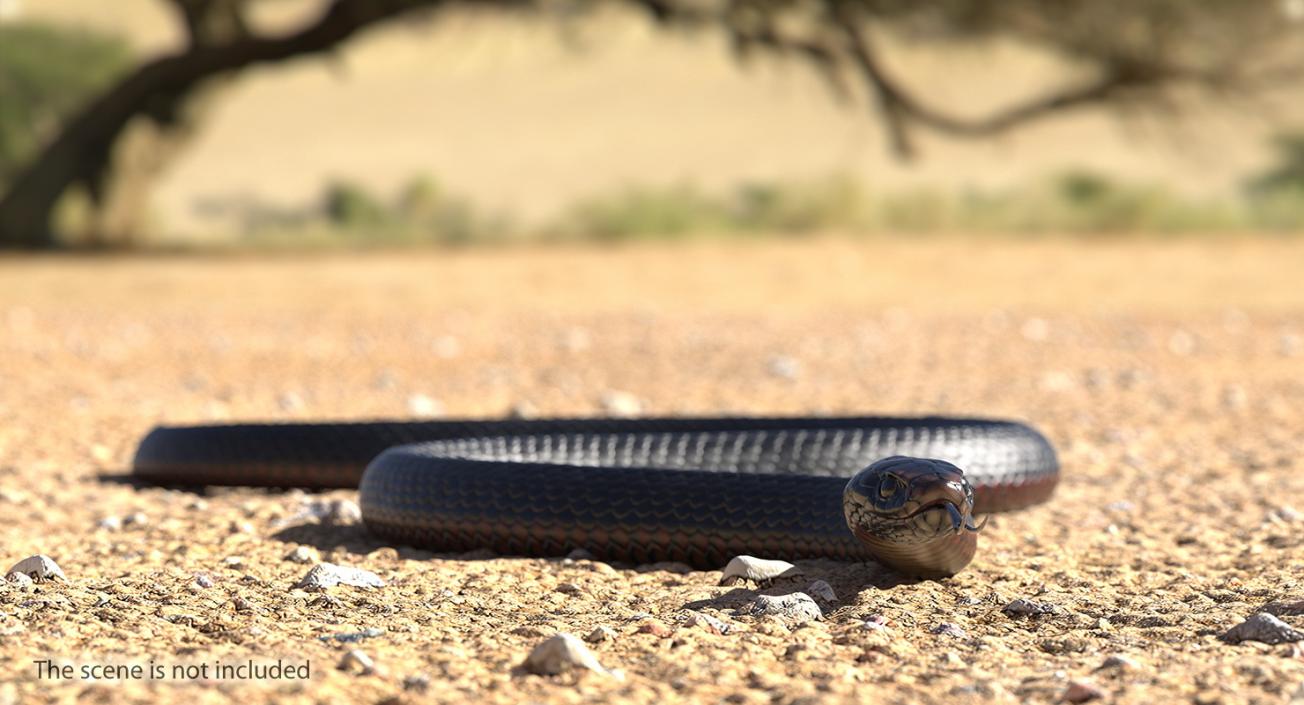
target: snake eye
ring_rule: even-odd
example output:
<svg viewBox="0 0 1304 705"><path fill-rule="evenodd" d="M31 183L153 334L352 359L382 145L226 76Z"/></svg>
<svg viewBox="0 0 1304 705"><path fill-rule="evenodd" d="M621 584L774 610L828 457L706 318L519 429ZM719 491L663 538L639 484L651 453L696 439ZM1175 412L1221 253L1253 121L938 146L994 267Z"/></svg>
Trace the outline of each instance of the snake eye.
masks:
<svg viewBox="0 0 1304 705"><path fill-rule="evenodd" d="M896 476L891 474L885 474L879 486L879 496L883 499L887 499L893 496L903 484L901 480Z"/></svg>

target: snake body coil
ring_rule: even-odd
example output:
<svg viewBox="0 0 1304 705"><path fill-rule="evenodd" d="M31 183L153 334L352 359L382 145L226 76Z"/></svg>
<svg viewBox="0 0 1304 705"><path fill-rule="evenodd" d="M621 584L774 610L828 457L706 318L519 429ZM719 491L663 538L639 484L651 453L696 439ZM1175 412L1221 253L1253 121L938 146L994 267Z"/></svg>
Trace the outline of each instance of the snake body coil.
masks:
<svg viewBox="0 0 1304 705"><path fill-rule="evenodd" d="M486 548L509 555L561 555L580 547L602 559L640 562L681 561L702 568L718 568L738 553L778 558L868 559L871 552L847 530L842 494L852 474L889 455L944 459L964 469L978 513L1012 510L1046 500L1060 476L1055 453L1043 435L1020 423L978 419L859 417L856 418L678 418L629 420L583 419L239 425L156 428L141 442L133 465L136 477L161 484L209 484L323 488L358 487L366 529L387 540L448 553Z"/></svg>

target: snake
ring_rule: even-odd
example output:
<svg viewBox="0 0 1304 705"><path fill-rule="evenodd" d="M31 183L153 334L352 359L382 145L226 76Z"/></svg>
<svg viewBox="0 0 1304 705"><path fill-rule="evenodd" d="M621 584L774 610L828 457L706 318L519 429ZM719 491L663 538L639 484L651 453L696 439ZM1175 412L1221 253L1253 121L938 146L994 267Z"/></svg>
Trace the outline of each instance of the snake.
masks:
<svg viewBox="0 0 1304 705"><path fill-rule="evenodd" d="M565 556L580 548L597 560L639 563L678 562L700 569L718 569L734 556L877 562L911 578L943 578L962 570L975 556L979 515L1025 508L1050 499L1061 474L1056 452L1045 436L1023 422L961 417L772 417L579 418L223 424L154 427L139 443L131 469L138 481L166 485L235 485L310 489L357 488L364 530L385 541L451 555L486 550L500 555Z"/></svg>

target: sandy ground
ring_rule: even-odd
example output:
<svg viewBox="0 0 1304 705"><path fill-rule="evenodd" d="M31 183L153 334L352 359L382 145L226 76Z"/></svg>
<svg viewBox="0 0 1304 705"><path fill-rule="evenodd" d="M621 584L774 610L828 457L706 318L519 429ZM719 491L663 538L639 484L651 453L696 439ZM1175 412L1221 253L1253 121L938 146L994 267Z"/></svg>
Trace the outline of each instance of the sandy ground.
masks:
<svg viewBox="0 0 1304 705"><path fill-rule="evenodd" d="M1216 637L1271 601L1304 600L1304 425L1304 246L1263 242L1136 244L866 242L833 239L804 243L343 256L314 259L5 259L0 267L0 568L36 552L55 558L69 580L32 586L0 585L0 702L568 702L887 703L1060 702L1068 693L1097 692L1106 703L1298 703L1304 700L1304 661L1295 645L1223 644ZM217 420L459 416L600 413L613 390L636 398L644 413L963 413L1027 418L1046 432L1060 450L1066 477L1052 505L993 519L970 570L943 582L897 583L869 565L805 562L803 579L772 586L718 587L720 573L559 560L440 556L378 543L357 526L325 527L291 521L304 497L242 489L198 494L102 481L128 468L135 442L155 423ZM309 661L309 682L39 680L35 660L71 666ZM591 645L599 661L625 677L526 675L516 668L533 646L558 630L583 637L603 625L615 639ZM797 623L735 614L758 592L789 593L825 579L837 594L820 621ZM381 589L334 588L324 596L291 588L309 567L284 558L300 545L330 561L374 571L389 583ZM1045 617L1011 617L1001 609L1017 597L1055 606ZM375 660L378 674L336 667L355 647ZM723 619L727 635L683 623L690 610ZM380 629L380 635L341 645L330 636Z"/></svg>

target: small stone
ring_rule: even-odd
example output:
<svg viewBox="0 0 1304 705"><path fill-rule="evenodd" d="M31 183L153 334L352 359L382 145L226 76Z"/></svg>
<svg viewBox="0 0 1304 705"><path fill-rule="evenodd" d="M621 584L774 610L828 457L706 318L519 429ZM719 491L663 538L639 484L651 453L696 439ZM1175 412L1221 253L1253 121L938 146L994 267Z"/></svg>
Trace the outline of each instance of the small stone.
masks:
<svg viewBox="0 0 1304 705"><path fill-rule="evenodd" d="M16 574L22 574L37 582L43 582L49 580L67 581L65 574L53 559L43 554L38 554L24 559L13 565L6 573L6 577L11 579Z"/></svg>
<svg viewBox="0 0 1304 705"><path fill-rule="evenodd" d="M229 556L224 558L222 562L225 567L236 569L242 567L244 564L244 558L239 556Z"/></svg>
<svg viewBox="0 0 1304 705"><path fill-rule="evenodd" d="M806 588L806 592L818 600L828 603L833 603L837 601L837 596L830 584L823 580L816 580Z"/></svg>
<svg viewBox="0 0 1304 705"><path fill-rule="evenodd" d="M724 621L710 615L695 611L689 611L685 624L689 626L696 626L716 635L724 635L732 632L732 627Z"/></svg>
<svg viewBox="0 0 1304 705"><path fill-rule="evenodd" d="M108 531L119 531L122 527L122 520L115 516L108 516L100 519L96 524L96 528Z"/></svg>
<svg viewBox="0 0 1304 705"><path fill-rule="evenodd" d="M611 390L603 394L600 400L601 406L606 413L615 417L634 417L641 414L643 406L641 401L632 393L616 390Z"/></svg>
<svg viewBox="0 0 1304 705"><path fill-rule="evenodd" d="M283 559L294 563L305 564L320 562L320 555L316 549L306 546L301 545L289 552Z"/></svg>
<svg viewBox="0 0 1304 705"><path fill-rule="evenodd" d="M585 637L585 641L592 643L598 643L615 641L617 634L614 630L606 626L597 626Z"/></svg>
<svg viewBox="0 0 1304 705"><path fill-rule="evenodd" d="M577 561L580 560L586 560L590 561L595 560L594 555L587 550L582 548L575 548L566 555L566 559Z"/></svg>
<svg viewBox="0 0 1304 705"><path fill-rule="evenodd" d="M242 612L244 613L256 611L256 606L248 600L237 595L232 601L232 605L236 612Z"/></svg>
<svg viewBox="0 0 1304 705"><path fill-rule="evenodd" d="M1264 606L1261 611L1278 617L1289 616L1304 616L1304 599L1298 600L1284 600L1271 602Z"/></svg>
<svg viewBox="0 0 1304 705"><path fill-rule="evenodd" d="M749 580L760 583L780 578L799 576L803 572L796 566L783 560L768 560L746 555L740 555L730 560L723 571L720 585L732 585L740 580Z"/></svg>
<svg viewBox="0 0 1304 705"><path fill-rule="evenodd" d="M341 498L332 499L314 499L302 501L295 514L281 522L287 524L293 524L305 521L316 521L324 525L340 526L353 525L361 522L362 517L359 505L355 501Z"/></svg>
<svg viewBox="0 0 1304 705"><path fill-rule="evenodd" d="M359 632L351 632L341 633L319 636L318 639L322 641L333 641L337 643L354 643L362 641L369 638L374 638L385 634L384 629L374 628L368 628Z"/></svg>
<svg viewBox="0 0 1304 705"><path fill-rule="evenodd" d="M1038 603L1021 598L1017 598L1002 608L1002 612L1008 616L1013 617L1039 616L1055 612L1055 606L1050 604Z"/></svg>
<svg viewBox="0 0 1304 705"><path fill-rule="evenodd" d="M129 526L143 527L149 525L149 519L144 513L137 511L139 512L134 512L125 517L122 522L123 526Z"/></svg>
<svg viewBox="0 0 1304 705"><path fill-rule="evenodd" d="M309 570L301 580L292 587L309 591L318 591L327 589L341 584L355 587L372 588L384 587L385 583L380 577L369 571L327 563L320 563Z"/></svg>
<svg viewBox="0 0 1304 705"><path fill-rule="evenodd" d="M512 405L507 412L507 417L513 419L532 419L539 417L539 409L533 404L528 401L521 401Z"/></svg>
<svg viewBox="0 0 1304 705"><path fill-rule="evenodd" d="M294 392L287 392L280 395L277 401L279 407L282 411L289 412L297 412L303 410L305 406L305 402L301 396Z"/></svg>
<svg viewBox="0 0 1304 705"><path fill-rule="evenodd" d="M418 393L409 396L407 404L409 412L412 416L419 418L437 418L444 415L444 407L439 401L427 395Z"/></svg>
<svg viewBox="0 0 1304 705"><path fill-rule="evenodd" d="M1264 612L1260 612L1251 616L1222 635L1219 639L1230 644L1238 644L1245 641L1255 641L1268 644L1275 644L1304 641L1304 632L1293 628L1275 616Z"/></svg>
<svg viewBox="0 0 1304 705"><path fill-rule="evenodd" d="M792 593L787 595L777 596L759 595L752 604L739 611L740 614L757 616L764 615L772 615L798 622L823 619L823 614L817 603L810 596L803 593Z"/></svg>
<svg viewBox="0 0 1304 705"><path fill-rule="evenodd" d="M211 577L205 573L196 573L194 576L194 583L197 587L206 589L214 586L214 583Z"/></svg>
<svg viewBox="0 0 1304 705"><path fill-rule="evenodd" d="M370 675L376 673L376 665L372 658L362 651L358 649L354 649L345 653L338 665L338 669L348 672L352 672L362 675Z"/></svg>
<svg viewBox="0 0 1304 705"><path fill-rule="evenodd" d="M967 634L964 629L953 623L945 622L937 625L930 630L930 634L946 636L958 639L963 639L967 638Z"/></svg>
<svg viewBox="0 0 1304 705"><path fill-rule="evenodd" d="M1107 657L1095 670L1098 671L1105 670L1132 671L1140 669L1140 664L1132 658L1123 655L1115 654Z"/></svg>
<svg viewBox="0 0 1304 705"><path fill-rule="evenodd" d="M431 681L430 677L425 674L415 674L404 677L402 681L402 686L403 690L410 692L424 693L428 691Z"/></svg>
<svg viewBox="0 0 1304 705"><path fill-rule="evenodd" d="M584 594L584 590L578 584L572 583L562 583L555 588L555 591L563 594L574 595Z"/></svg>
<svg viewBox="0 0 1304 705"><path fill-rule="evenodd" d="M872 631L890 631L889 620L885 615L877 614L869 617L861 624L862 628Z"/></svg>
<svg viewBox="0 0 1304 705"><path fill-rule="evenodd" d="M650 634L659 638L667 638L673 635L673 630L666 625L658 621L652 620L642 624L637 628L636 633L645 634Z"/></svg>
<svg viewBox="0 0 1304 705"><path fill-rule="evenodd" d="M1282 505L1270 513L1270 518L1273 518L1283 523L1292 523L1304 519L1304 515L1293 507L1289 505Z"/></svg>
<svg viewBox="0 0 1304 705"><path fill-rule="evenodd" d="M1106 693L1101 689L1089 681L1081 680L1076 680L1070 682L1063 695L1063 701L1071 703L1082 703L1098 699L1105 697Z"/></svg>
<svg viewBox="0 0 1304 705"><path fill-rule="evenodd" d="M590 650L578 638L566 633L559 633L547 639L536 646L520 666L526 672L538 675L558 675L569 671L584 670L621 679L620 674L604 668Z"/></svg>
<svg viewBox="0 0 1304 705"><path fill-rule="evenodd" d="M4 578L7 583L14 586L19 589L25 591L29 588L34 585L33 579L24 573L13 573Z"/></svg>
<svg viewBox="0 0 1304 705"><path fill-rule="evenodd" d="M770 374L781 379L792 381L797 379L800 375L801 371L800 363L796 359L782 355L777 355L770 358L767 365L767 368Z"/></svg>

